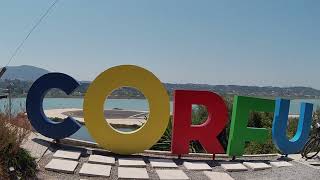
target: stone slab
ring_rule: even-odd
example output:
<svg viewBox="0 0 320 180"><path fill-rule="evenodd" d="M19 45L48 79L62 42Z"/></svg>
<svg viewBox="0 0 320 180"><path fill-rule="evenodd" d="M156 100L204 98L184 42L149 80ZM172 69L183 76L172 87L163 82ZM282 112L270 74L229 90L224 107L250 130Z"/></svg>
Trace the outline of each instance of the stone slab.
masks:
<svg viewBox="0 0 320 180"><path fill-rule="evenodd" d="M203 162L184 162L183 165L187 168L185 169L192 170L209 170L211 171L212 169L207 163Z"/></svg>
<svg viewBox="0 0 320 180"><path fill-rule="evenodd" d="M53 155L54 158L61 158L66 159L77 160L79 159L81 154L80 152L68 151L63 150L60 150L56 151Z"/></svg>
<svg viewBox="0 0 320 180"><path fill-rule="evenodd" d="M318 161L312 160L310 161L306 161L307 163L313 166L320 166L320 161L316 160Z"/></svg>
<svg viewBox="0 0 320 180"><path fill-rule="evenodd" d="M59 172L70 173L74 173L75 170L78 165L78 162L76 161L60 159L52 159L45 167L46 170L49 170Z"/></svg>
<svg viewBox="0 0 320 180"><path fill-rule="evenodd" d="M243 165L244 165L251 169L255 171L259 170L263 170L272 168L271 166L265 163L261 162L244 162Z"/></svg>
<svg viewBox="0 0 320 180"><path fill-rule="evenodd" d="M152 167L155 168L176 168L178 167L174 161L170 159L151 159L149 160Z"/></svg>
<svg viewBox="0 0 320 180"><path fill-rule="evenodd" d="M215 172L205 171L204 174L211 180L234 180L229 174L220 172Z"/></svg>
<svg viewBox="0 0 320 180"><path fill-rule="evenodd" d="M92 163L103 164L114 165L115 163L115 158L113 157L104 156L100 155L90 155L88 161L88 162Z"/></svg>
<svg viewBox="0 0 320 180"><path fill-rule="evenodd" d="M187 180L190 178L181 170L156 170L156 172L158 175L160 179L161 180Z"/></svg>
<svg viewBox="0 0 320 180"><path fill-rule="evenodd" d="M303 159L301 154L292 154L288 155L288 157L289 158L293 160L298 160Z"/></svg>
<svg viewBox="0 0 320 180"><path fill-rule="evenodd" d="M111 166L107 165L96 164L84 163L80 170L79 174L81 175L88 176L96 176L109 177L110 175L111 170Z"/></svg>
<svg viewBox="0 0 320 180"><path fill-rule="evenodd" d="M118 178L121 179L149 179L149 177L146 169L144 168L133 168L123 167L119 167L118 170Z"/></svg>
<svg viewBox="0 0 320 180"><path fill-rule="evenodd" d="M119 159L119 166L134 167L146 167L146 164L143 159L131 158L121 158L123 159Z"/></svg>
<svg viewBox="0 0 320 180"><path fill-rule="evenodd" d="M247 167L240 163L221 163L221 167L226 171L230 172L234 172L247 171L248 169Z"/></svg>
<svg viewBox="0 0 320 180"><path fill-rule="evenodd" d="M276 162L277 161L273 162L270 162L271 165L277 167L287 167L294 166L290 163L285 161L280 161Z"/></svg>

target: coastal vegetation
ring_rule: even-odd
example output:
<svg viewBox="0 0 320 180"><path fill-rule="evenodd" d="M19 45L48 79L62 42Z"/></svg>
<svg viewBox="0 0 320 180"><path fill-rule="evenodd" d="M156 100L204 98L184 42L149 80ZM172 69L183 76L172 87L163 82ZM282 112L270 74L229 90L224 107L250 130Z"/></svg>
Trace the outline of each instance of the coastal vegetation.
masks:
<svg viewBox="0 0 320 180"><path fill-rule="evenodd" d="M195 83L182 84L164 83L164 84L171 98L175 89L202 90L212 91L226 96L239 95L245 96L262 97L275 97L298 98L302 98L315 99L320 98L320 90L315 89L310 87L281 87L265 86L261 87L257 86L224 85L193 84ZM12 85L13 97L25 97L27 93L33 82L41 76L47 73L51 73L47 70L33 66L23 65L21 66L8 66L6 72L0 81L0 88L6 88L10 85ZM90 83L89 81L80 81L80 85L74 92L71 96L66 96L66 94L61 91L57 90L53 90L48 93L46 97L83 97ZM110 98L142 98L141 93L134 89L130 88L124 88L117 91L116 90Z"/></svg>
<svg viewBox="0 0 320 180"><path fill-rule="evenodd" d="M19 113L11 117L6 113L0 113L0 175L1 179L26 179L33 178L36 174L36 169L37 165L35 159L31 156L29 152L22 148L21 146L27 139L31 132L31 126L28 121L26 115L23 113Z"/></svg>
<svg viewBox="0 0 320 180"><path fill-rule="evenodd" d="M196 84L174 84L164 83L164 84L171 99L172 99L174 90L178 89L199 90L203 90L215 92L225 96L242 95L242 96L263 97L272 98L276 97L295 98L311 98L315 99L320 98L320 91L312 88L306 87L286 87L282 88L278 87L266 87L248 86L226 85L218 85ZM26 97L27 93L33 82L34 81L28 81L17 79L10 80L6 79L7 80L0 80L0 88L6 88L10 87L12 90L12 97ZM87 90L91 82L80 82L80 86L70 95L67 95L63 92L57 89L50 90L46 96L46 97L53 98L58 98L77 97L82 98ZM134 88L127 87L123 87L114 91L109 97L115 99L144 99L143 94Z"/></svg>

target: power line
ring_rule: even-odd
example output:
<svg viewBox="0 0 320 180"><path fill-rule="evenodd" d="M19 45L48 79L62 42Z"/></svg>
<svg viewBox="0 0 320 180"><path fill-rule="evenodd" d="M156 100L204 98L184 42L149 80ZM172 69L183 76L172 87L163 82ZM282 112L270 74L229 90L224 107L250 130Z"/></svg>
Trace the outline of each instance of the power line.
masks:
<svg viewBox="0 0 320 180"><path fill-rule="evenodd" d="M44 15L43 13L39 19L30 30L26 36L17 47L11 56L7 64L5 65L8 66L17 54L22 47L26 41L30 36L32 33L39 25L42 21L49 13L58 2L60 0L54 0L53 2L45 12Z"/></svg>

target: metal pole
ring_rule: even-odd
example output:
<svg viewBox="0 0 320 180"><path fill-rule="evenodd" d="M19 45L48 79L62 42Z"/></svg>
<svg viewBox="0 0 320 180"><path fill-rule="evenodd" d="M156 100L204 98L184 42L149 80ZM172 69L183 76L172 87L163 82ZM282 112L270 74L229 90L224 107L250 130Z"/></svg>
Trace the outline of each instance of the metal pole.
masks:
<svg viewBox="0 0 320 180"><path fill-rule="evenodd" d="M1 68L0 69L0 78L3 76L7 69L5 68L7 67L3 67ZM2 98L6 98L6 95L3 95L0 99ZM9 118L11 118L11 115L9 115ZM0 88L0 90L1 90L1 89ZM10 109L10 111L11 111L11 110ZM11 113L10 112L10 114L11 114Z"/></svg>
<svg viewBox="0 0 320 180"><path fill-rule="evenodd" d="M0 68L0 79L6 71L6 67L2 67L4 68Z"/></svg>
<svg viewBox="0 0 320 180"><path fill-rule="evenodd" d="M9 96L9 122L11 120L12 106L12 102L11 93L11 89L10 86L8 90Z"/></svg>

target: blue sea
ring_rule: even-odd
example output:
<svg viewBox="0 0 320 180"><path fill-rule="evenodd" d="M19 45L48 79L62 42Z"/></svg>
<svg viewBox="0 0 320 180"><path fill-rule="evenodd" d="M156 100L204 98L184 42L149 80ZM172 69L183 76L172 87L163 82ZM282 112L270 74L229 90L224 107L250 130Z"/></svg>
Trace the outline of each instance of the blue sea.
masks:
<svg viewBox="0 0 320 180"><path fill-rule="evenodd" d="M105 109L111 109L115 108L135 110L144 111L148 111L148 104L147 100L141 99L110 99L105 102ZM83 98L45 98L43 104L45 110L51 109L72 108L82 108L83 104ZM318 107L320 107L320 99L297 99L291 101L290 114L299 114L300 106L300 102L306 102L314 104L314 111ZM26 98L14 98L12 101L12 106L13 112L19 112L25 110ZM84 125L78 132L71 136L72 138L89 141L93 141ZM8 106L8 100L0 100L0 111L4 111ZM130 129L120 129L123 131L130 131ZM172 102L170 102L171 110L172 113Z"/></svg>
<svg viewBox="0 0 320 180"><path fill-rule="evenodd" d="M148 104L147 100L141 99L109 99L109 100L105 102L105 109L110 109L117 108L135 110L148 111ZM79 108L82 109L83 103L83 98L45 98L43 103L44 107L45 110L50 109L75 108ZM300 107L300 103L302 102L306 102L314 104L314 110L318 107L320 107L320 99L297 99L291 101L290 112L290 114L299 114ZM14 98L12 101L12 105L14 113L15 112L20 111L24 111L25 109L26 99L24 98ZM7 106L8 108L8 101L3 99L1 100L0 101L0 111L3 111ZM172 102L170 102L171 106L171 112L172 110Z"/></svg>

